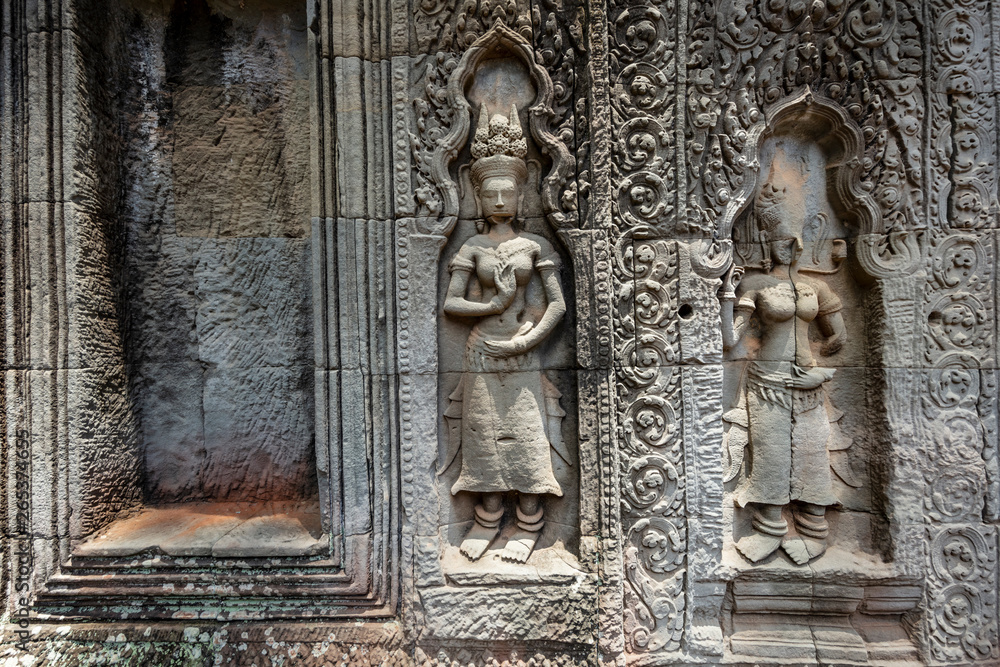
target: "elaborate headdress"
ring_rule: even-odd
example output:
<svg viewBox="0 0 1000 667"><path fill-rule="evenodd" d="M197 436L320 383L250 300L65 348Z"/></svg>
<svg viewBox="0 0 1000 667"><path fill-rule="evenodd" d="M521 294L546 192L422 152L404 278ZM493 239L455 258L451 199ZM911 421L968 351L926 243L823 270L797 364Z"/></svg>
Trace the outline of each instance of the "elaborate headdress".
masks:
<svg viewBox="0 0 1000 667"><path fill-rule="evenodd" d="M756 199L754 211L762 255L761 266L764 271L770 271L773 266L769 241L777 237L779 229L783 221L783 208L782 204L786 194L785 188L777 188L768 180L763 185Z"/></svg>
<svg viewBox="0 0 1000 667"><path fill-rule="evenodd" d="M775 188L768 180L762 187L757 197L755 208L756 223L759 231L763 232L762 236L772 237L778 229L782 222L782 202L785 198L785 188Z"/></svg>
<svg viewBox="0 0 1000 667"><path fill-rule="evenodd" d="M527 146L518 116L516 105L512 105L509 119L498 113L490 119L487 115L485 105L481 105L478 126L471 149L473 160L471 167L471 178L475 187L480 187L484 180L493 176L513 176L522 185L527 179L527 167L524 159L527 153Z"/></svg>

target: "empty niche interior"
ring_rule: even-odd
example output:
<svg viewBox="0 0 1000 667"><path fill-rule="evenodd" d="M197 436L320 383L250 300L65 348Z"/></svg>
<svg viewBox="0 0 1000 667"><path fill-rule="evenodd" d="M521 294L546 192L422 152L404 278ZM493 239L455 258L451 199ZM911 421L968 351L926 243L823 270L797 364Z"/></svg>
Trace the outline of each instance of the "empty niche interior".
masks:
<svg viewBox="0 0 1000 667"><path fill-rule="evenodd" d="M179 0L173 3L133 1L128 8L131 19L120 98L124 169L119 212L125 228L126 361L143 465L144 504L95 532L74 549L75 556L122 557L151 552L171 556L252 557L307 557L329 552L329 539L321 529L315 446L309 207L309 97L305 3L279 0Z"/></svg>

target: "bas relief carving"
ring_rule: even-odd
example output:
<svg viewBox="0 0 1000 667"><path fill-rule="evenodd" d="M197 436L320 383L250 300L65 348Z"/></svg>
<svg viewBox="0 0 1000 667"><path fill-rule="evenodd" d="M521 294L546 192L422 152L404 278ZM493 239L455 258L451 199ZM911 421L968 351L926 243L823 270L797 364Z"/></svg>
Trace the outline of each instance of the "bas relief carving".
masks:
<svg viewBox="0 0 1000 667"><path fill-rule="evenodd" d="M444 205L434 227L448 237L439 264L439 454L436 479L439 506L443 574L452 584L561 583L584 574L575 555L581 542L581 454L576 447L578 377L573 334L576 324L574 292L567 288L581 261L576 252L589 252L585 235L573 228L577 218L562 210L557 192L569 173L570 152L551 126L555 85L522 36L498 22L467 50L447 81L448 102L454 119L450 131L440 142L431 161Z"/></svg>
<svg viewBox="0 0 1000 667"><path fill-rule="evenodd" d="M31 472L34 583L33 622L66 622L66 638L40 632L37 645L82 651L101 628L74 618L112 620L134 647L175 644L153 620L189 618L208 629L189 647L226 657L225 627L248 620L350 618L337 625L291 623L241 645L310 664L342 650L344 664L996 664L998 652L1000 453L998 442L996 76L1000 14L986 0L770 0L762 2L395 0L385 3L273 0L115 3L11 0L0 45L0 99L10 99L15 122L0 125L0 182L28 189L2 201L15 218L1 216L7 340L18 358L0 376L4 420ZM216 197L198 163L235 166L231 186L263 164L265 181L247 197ZM262 12L282 22L226 32L221 48L201 18L219 10L234 15ZM90 533L143 494L142 441L149 497L181 504L156 518L142 512ZM205 335L194 340L157 324L177 303ZM249 475L219 475L258 451L292 453ZM251 493L223 516L199 489ZM201 403L203 375L217 410L178 410L171 394ZM253 327L280 331L289 344L261 348ZM263 192L277 192L277 206L235 215ZM239 111L266 89L281 92L258 114ZM142 293L117 302L119 261L129 282ZM304 392L310 399L264 412L253 407ZM294 382L247 382L290 365ZM273 537L286 519L300 523L299 541ZM126 211L126 246L115 235L120 196ZM281 479L302 491L277 504ZM126 319L141 328L113 334ZM94 374L111 360L115 376Z"/></svg>
<svg viewBox="0 0 1000 667"><path fill-rule="evenodd" d="M516 562L527 562L544 524L543 497L564 495L553 473L550 447L568 464L571 459L562 446L561 424L564 413L559 404L560 393L540 370L537 346L549 336L565 314L566 307L558 275L560 258L546 238L522 231L518 217L528 173L524 159L528 152L515 105L507 118L498 113L489 119L483 107L472 147L471 176L480 220L476 235L464 243L449 265L451 276L443 312L449 316L475 319L465 348L462 379L450 396L446 417L449 432L445 471L462 449L461 474L451 488L452 495L464 491L478 495L473 525L461 543L461 552L472 561L479 559L498 535L504 513L503 494L516 491L516 530L508 539L501 558Z"/></svg>
<svg viewBox="0 0 1000 667"><path fill-rule="evenodd" d="M869 469L879 466L868 443L857 447L854 440L868 432L871 411L864 401L866 347L870 340L866 285L909 260L913 250L886 237L871 196L858 184L860 133L837 104L806 91L780 102L748 133L748 164L753 170L721 217L719 255L702 259L704 265L726 266L720 297L723 347L727 358L723 453L727 494L733 504L733 541L736 551L750 563L762 563L780 549L797 566L821 557L838 538L835 527L840 524L844 549L866 551L879 563L870 512L879 512L869 488ZM838 521L829 520L832 508L837 508ZM867 242L878 235L882 243Z"/></svg>
<svg viewBox="0 0 1000 667"><path fill-rule="evenodd" d="M842 349L847 335L841 311L842 301L824 280L799 272L804 248L802 225L796 225L785 206L788 186L776 186L768 178L757 195L754 210L763 257L760 268L744 276L744 267L733 267L728 271L721 297L724 348L731 350L743 341L755 316L758 332L756 353L743 372L735 406L722 416L729 426L726 441L729 465L724 482L741 477L735 492L735 503L751 512L752 532L736 540L736 548L749 560L757 563L781 547L795 563L802 565L824 553L830 524L825 520L826 508L838 503L832 489L830 449L843 449L836 424L842 415L831 406L825 387L837 370L821 366L817 357L829 357ZM817 356L810 340L810 326L815 325L823 340ZM782 513L787 507L795 521L792 533Z"/></svg>

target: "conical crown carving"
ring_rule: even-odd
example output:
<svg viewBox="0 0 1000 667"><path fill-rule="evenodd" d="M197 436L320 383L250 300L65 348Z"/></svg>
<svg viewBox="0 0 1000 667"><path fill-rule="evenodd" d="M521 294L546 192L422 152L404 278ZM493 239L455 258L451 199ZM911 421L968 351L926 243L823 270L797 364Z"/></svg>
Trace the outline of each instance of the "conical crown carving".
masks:
<svg viewBox="0 0 1000 667"><path fill-rule="evenodd" d="M477 160L500 155L523 159L527 156L527 145L519 119L516 105L512 105L509 118L497 113L490 119L484 105L481 105L478 124L471 150L472 157Z"/></svg>

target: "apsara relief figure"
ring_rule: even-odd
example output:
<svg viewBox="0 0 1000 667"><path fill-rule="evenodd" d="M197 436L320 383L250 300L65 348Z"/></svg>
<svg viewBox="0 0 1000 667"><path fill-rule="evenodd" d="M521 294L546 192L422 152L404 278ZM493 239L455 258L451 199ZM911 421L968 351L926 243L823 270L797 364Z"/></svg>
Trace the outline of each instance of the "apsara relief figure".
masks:
<svg viewBox="0 0 1000 667"><path fill-rule="evenodd" d="M840 350L846 339L841 300L821 278L799 274L799 258L803 251L802 232L784 218L782 203L786 191L765 182L756 200L755 213L764 256L763 270L742 277L743 268L734 267L727 275L720 301L724 348L731 349L748 333L753 316L759 324L759 349L745 368L735 407L725 413L730 464L726 482L744 472L735 490L735 502L751 512L752 532L736 540L736 549L753 563L762 560L780 547L798 564L804 564L826 551L829 526L825 516L828 507L838 503L832 488L830 449L840 434L834 422L840 417L829 402L824 385L834 376L834 369L818 365L809 339L810 327L816 325L823 339L820 354L827 357ZM795 522L792 533L782 512L787 507Z"/></svg>
<svg viewBox="0 0 1000 667"><path fill-rule="evenodd" d="M476 319L465 348L462 379L450 397L445 415L449 424L449 446L444 469L450 467L461 450L461 472L450 491L478 493L473 525L459 548L472 561L480 558L499 534L504 513L503 495L516 491L515 526L501 555L506 561L527 562L544 524L544 495L561 496L563 492L554 474L550 448L569 461L561 445L559 393L540 369L537 346L551 334L566 311L558 274L561 259L546 238L519 231L517 219L528 175L525 159L527 148L515 106L507 119L500 113L489 119L483 109L472 147L471 179L482 220L477 225L479 233L467 240L450 263L451 278L443 311L449 316Z"/></svg>

